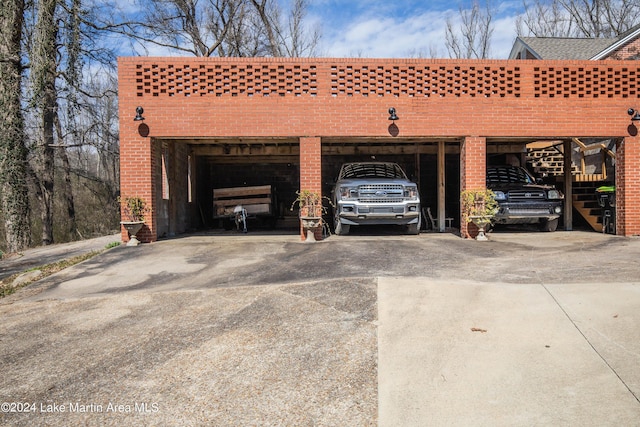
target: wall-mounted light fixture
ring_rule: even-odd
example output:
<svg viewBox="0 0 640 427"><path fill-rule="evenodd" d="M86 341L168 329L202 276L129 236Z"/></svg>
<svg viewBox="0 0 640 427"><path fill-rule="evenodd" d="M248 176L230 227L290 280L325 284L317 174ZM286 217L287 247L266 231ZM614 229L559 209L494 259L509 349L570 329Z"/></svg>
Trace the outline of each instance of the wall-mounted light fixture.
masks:
<svg viewBox="0 0 640 427"><path fill-rule="evenodd" d="M136 115L134 119L134 121L144 121L145 119L142 115L144 111L144 110L141 106L137 106L139 107L136 107Z"/></svg>
<svg viewBox="0 0 640 427"><path fill-rule="evenodd" d="M640 112L637 110L632 109L634 108L629 108L627 112L631 117L632 115L631 120L634 122L640 121Z"/></svg>
<svg viewBox="0 0 640 427"><path fill-rule="evenodd" d="M394 121L399 119L400 118L396 115L396 111L394 107L390 107L388 111L390 116L389 117L388 119Z"/></svg>

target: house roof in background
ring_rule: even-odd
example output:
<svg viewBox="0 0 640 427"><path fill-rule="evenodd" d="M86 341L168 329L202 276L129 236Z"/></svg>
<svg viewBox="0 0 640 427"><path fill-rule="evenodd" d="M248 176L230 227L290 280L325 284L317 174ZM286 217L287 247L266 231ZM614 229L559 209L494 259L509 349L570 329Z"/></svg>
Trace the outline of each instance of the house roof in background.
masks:
<svg viewBox="0 0 640 427"><path fill-rule="evenodd" d="M553 60L557 59L574 60L586 60L590 59L616 42L617 39L597 39L575 38L560 38L544 37L540 38L532 37L520 37L519 40L535 55L540 59L548 59Z"/></svg>
<svg viewBox="0 0 640 427"><path fill-rule="evenodd" d="M592 60L604 59L621 47L640 36L640 25L636 25L627 31L614 38L572 38L550 37L519 37L517 38L511 51L510 58L516 58L519 52L526 50L538 59L563 60Z"/></svg>

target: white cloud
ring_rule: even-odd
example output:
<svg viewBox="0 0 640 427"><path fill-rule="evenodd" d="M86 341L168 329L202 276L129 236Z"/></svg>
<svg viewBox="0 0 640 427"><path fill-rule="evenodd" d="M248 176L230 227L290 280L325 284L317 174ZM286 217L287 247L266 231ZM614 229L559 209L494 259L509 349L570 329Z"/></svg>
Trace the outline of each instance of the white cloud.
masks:
<svg viewBox="0 0 640 427"><path fill-rule="evenodd" d="M342 57L349 56L380 57L399 57L414 56L421 53L426 56L432 49L437 48L439 54L444 54L445 15L441 12L427 12L422 14L408 17L404 19L390 18L374 18L359 21L348 24L344 31L331 33L325 38L324 51L330 56Z"/></svg>
<svg viewBox="0 0 640 427"><path fill-rule="evenodd" d="M492 57L498 59L507 59L517 35L516 30L516 25L515 25L517 16L508 16L494 21L495 23L491 47Z"/></svg>
<svg viewBox="0 0 640 427"><path fill-rule="evenodd" d="M382 9L370 7L364 16L354 16L350 21L345 14L336 28L336 20L326 19L322 20L323 34L320 51L324 56L337 57L368 57L372 58L430 56L433 51L437 57L448 57L445 41L446 20L449 16L454 22L454 28L459 18L459 11L455 9L426 11L421 13L398 16L391 16ZM499 3L495 9L499 18L494 17L494 30L491 42L491 57L498 59L507 59L516 35L515 22L518 11L513 1Z"/></svg>

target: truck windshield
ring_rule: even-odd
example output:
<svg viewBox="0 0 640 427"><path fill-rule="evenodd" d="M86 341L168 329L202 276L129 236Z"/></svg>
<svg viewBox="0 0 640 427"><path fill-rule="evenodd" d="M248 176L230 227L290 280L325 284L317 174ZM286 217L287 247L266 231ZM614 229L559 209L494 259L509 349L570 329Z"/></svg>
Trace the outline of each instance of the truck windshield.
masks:
<svg viewBox="0 0 640 427"><path fill-rule="evenodd" d="M379 178L406 179L406 177L400 166L394 163L350 163L343 166L339 179Z"/></svg>
<svg viewBox="0 0 640 427"><path fill-rule="evenodd" d="M530 175L523 168L517 167L491 167L487 169L487 184L506 183L512 183L531 184L535 182Z"/></svg>

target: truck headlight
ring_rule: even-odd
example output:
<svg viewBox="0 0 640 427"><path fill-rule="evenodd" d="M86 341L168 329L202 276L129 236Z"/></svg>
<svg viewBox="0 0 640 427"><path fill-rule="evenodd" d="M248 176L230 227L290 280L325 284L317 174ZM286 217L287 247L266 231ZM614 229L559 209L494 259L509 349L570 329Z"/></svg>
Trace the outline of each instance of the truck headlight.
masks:
<svg viewBox="0 0 640 427"><path fill-rule="evenodd" d="M502 191L494 191L494 197L496 201L502 201L506 200L506 197L504 192Z"/></svg>
<svg viewBox="0 0 640 427"><path fill-rule="evenodd" d="M415 186L409 186L405 187L405 197L414 200L418 198L418 194L417 187Z"/></svg>
<svg viewBox="0 0 640 427"><path fill-rule="evenodd" d="M554 200L563 199L564 197L562 193L558 190L552 189L553 190L549 190L547 194L548 199Z"/></svg>
<svg viewBox="0 0 640 427"><path fill-rule="evenodd" d="M357 188L349 187L340 187L340 198L343 199L348 199L357 198L358 194L358 192Z"/></svg>

